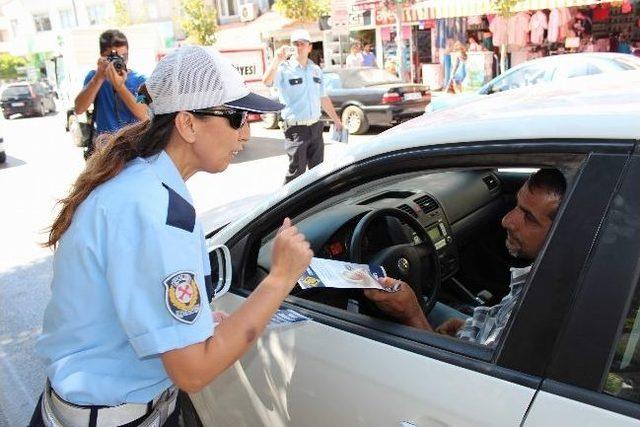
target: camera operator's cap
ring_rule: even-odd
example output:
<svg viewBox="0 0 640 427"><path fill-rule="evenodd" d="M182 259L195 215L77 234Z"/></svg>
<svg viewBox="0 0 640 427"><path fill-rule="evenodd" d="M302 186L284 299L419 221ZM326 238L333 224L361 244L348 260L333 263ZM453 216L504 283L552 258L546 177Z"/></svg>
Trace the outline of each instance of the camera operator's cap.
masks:
<svg viewBox="0 0 640 427"><path fill-rule="evenodd" d="M290 38L290 42L293 43L297 41L303 40L304 41L311 42L311 38L310 34L307 30L301 29L297 29L299 30L294 30L291 34Z"/></svg>
<svg viewBox="0 0 640 427"><path fill-rule="evenodd" d="M224 106L257 113L274 112L283 109L284 105L259 95L249 92L240 73L236 70L228 59L224 57L214 48L198 46L185 46L176 49L161 60L145 83L148 92L151 98L149 106L154 115Z"/></svg>

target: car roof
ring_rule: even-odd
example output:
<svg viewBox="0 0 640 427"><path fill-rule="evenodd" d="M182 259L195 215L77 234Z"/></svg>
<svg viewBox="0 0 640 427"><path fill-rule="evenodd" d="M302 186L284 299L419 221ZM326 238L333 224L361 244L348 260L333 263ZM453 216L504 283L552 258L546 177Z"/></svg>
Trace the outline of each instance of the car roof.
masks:
<svg viewBox="0 0 640 427"><path fill-rule="evenodd" d="M555 55L531 59L531 60L524 62L510 69L512 71L534 64L559 63L579 63L589 59L602 60L608 60L619 59L636 61L640 64L640 59L632 55L622 53L600 52L583 52L579 53L565 54L559 55Z"/></svg>
<svg viewBox="0 0 640 427"><path fill-rule="evenodd" d="M338 159L322 163L286 185L263 201L253 212L263 212L292 194L336 170L369 158L391 152L433 145L441 145L470 142L480 146L501 140L570 139L640 140L640 71L622 71L619 78L611 78L611 74L592 76L574 80L516 89L478 99L469 103L421 116L386 131L363 143L350 145ZM253 219L254 214L249 213L215 235L211 244L222 244Z"/></svg>

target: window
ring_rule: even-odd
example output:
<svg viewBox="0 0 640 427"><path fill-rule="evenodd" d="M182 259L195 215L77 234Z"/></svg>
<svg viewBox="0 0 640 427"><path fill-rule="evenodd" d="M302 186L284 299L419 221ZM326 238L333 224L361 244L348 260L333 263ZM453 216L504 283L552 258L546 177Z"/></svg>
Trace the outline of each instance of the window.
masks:
<svg viewBox="0 0 640 427"><path fill-rule="evenodd" d="M158 19L160 16L158 9L158 6L156 1L145 0L144 6L146 13L146 14L149 19L154 20Z"/></svg>
<svg viewBox="0 0 640 427"><path fill-rule="evenodd" d="M72 28L76 26L75 23L75 18L73 14L72 10L69 9L59 10L60 23L61 27L66 29L67 28Z"/></svg>
<svg viewBox="0 0 640 427"><path fill-rule="evenodd" d="M497 80L493 85L488 88L488 93L494 93L538 84L550 81L550 70L548 66L540 65L536 64L518 69Z"/></svg>
<svg viewBox="0 0 640 427"><path fill-rule="evenodd" d="M48 31L52 30L50 19L48 14L36 14L34 15L33 16L34 22L36 29L37 32Z"/></svg>
<svg viewBox="0 0 640 427"><path fill-rule="evenodd" d="M238 15L238 8L236 2L238 0L217 0L218 6L218 11L220 12L220 16L226 17Z"/></svg>
<svg viewBox="0 0 640 427"><path fill-rule="evenodd" d="M630 308L623 325L622 332L616 346L615 352L604 387L604 392L623 399L640 402L640 287L635 293Z"/></svg>
<svg viewBox="0 0 640 427"><path fill-rule="evenodd" d="M87 11L90 25L96 25L104 23L106 21L107 15L106 6L103 4L98 4L96 5L92 5L87 7Z"/></svg>
<svg viewBox="0 0 640 427"><path fill-rule="evenodd" d="M339 76L335 73L325 73L323 76L324 79L325 89L338 89L342 88L342 84Z"/></svg>

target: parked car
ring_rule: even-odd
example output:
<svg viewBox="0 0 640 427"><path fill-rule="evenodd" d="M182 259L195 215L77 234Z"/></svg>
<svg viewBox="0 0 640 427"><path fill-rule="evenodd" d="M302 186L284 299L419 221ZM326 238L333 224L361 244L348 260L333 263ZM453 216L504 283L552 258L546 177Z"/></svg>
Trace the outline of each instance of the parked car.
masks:
<svg viewBox="0 0 640 427"><path fill-rule="evenodd" d="M638 287L640 251L640 160L637 155L640 130L640 73L631 73L622 81L612 79L508 92L476 102L474 110L461 106L417 118L385 132L366 143L347 147L345 154L302 175L258 204L254 200L244 215L225 226L206 221L214 283L218 284L213 307L232 313L270 271L273 240L284 217L290 217L308 239L317 257L365 262L397 249L428 248L409 266L420 278L414 287L430 300L471 307L482 289L494 295L486 303L493 304L508 292L509 266L518 263L505 252L501 217L515 205L516 193L535 168L554 167L562 172L568 183L566 194L506 329L495 346L483 346L405 326L378 315L358 290L296 288L281 306L308 316L309 321L268 329L243 358L199 393L189 395L185 418L207 425L374 426L541 426L635 426L640 415L640 291ZM382 263L397 275L394 256ZM222 245L230 249L231 257L225 259Z"/></svg>
<svg viewBox="0 0 640 427"><path fill-rule="evenodd" d="M13 114L21 114L24 116L43 116L48 113L56 111L55 96L54 92L41 83L34 83L22 82L8 85L3 89L0 99L3 115L6 120Z"/></svg>
<svg viewBox="0 0 640 427"><path fill-rule="evenodd" d="M333 105L350 134L365 134L371 125L391 126L423 114L426 105L430 102L431 96L428 86L420 84L404 83L396 76L383 69L362 67L347 69L325 69L323 74L326 92L332 101ZM277 126L278 117L274 115L264 115L263 119L267 127L273 128ZM330 120L327 116L323 114L323 120Z"/></svg>
<svg viewBox="0 0 640 427"><path fill-rule="evenodd" d="M5 163L6 161L6 152L4 146L4 141L2 136L0 136L0 163Z"/></svg>
<svg viewBox="0 0 640 427"><path fill-rule="evenodd" d="M517 88L565 80L571 78L625 71L640 70L640 58L628 54L608 53L578 53L552 56L532 60L518 65L491 80L476 92L457 94L442 94L433 98L432 102L427 106L425 111L429 113L445 108L466 103L483 96L503 92Z"/></svg>

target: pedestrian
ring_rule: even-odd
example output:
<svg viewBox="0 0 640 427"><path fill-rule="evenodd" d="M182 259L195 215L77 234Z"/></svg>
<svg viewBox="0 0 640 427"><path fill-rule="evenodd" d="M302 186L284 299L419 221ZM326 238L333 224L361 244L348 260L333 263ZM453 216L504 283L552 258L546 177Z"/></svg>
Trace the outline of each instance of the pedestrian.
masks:
<svg viewBox="0 0 640 427"><path fill-rule="evenodd" d="M322 108L333 121L336 130L341 131L342 123L336 112L330 99L326 94L322 70L307 57L311 51L310 34L305 30L295 30L291 36L291 43L294 48L295 52L290 59L286 60L290 46L282 46L276 52L273 60L263 77L263 82L268 86L273 85L277 88L280 100L285 106L281 114L284 123L285 147L289 160L289 165L285 180L285 184L306 171L307 167L312 168L321 163L324 157L323 124L320 120Z"/></svg>
<svg viewBox="0 0 640 427"><path fill-rule="evenodd" d="M283 105L248 92L238 71L214 49L188 45L177 49L159 62L142 90L153 118L124 128L109 137L105 147L97 149L76 182L52 226L46 246L55 248L51 299L45 312L43 330L36 347L46 363L47 384L29 425L101 426L177 426L179 414L175 409L177 388L190 393L198 392L242 356L258 337L311 260L312 254L308 242L286 218L274 241L271 270L244 305L227 317L216 315L219 325L215 325L209 302L212 297L210 257L185 181L200 170L211 173L223 172L249 136L247 112L276 112Z"/></svg>
<svg viewBox="0 0 640 427"><path fill-rule="evenodd" d="M362 64L362 66L369 67L375 67L376 65L376 57L375 55L372 51L372 44L367 42L364 46L364 50L362 54L363 59Z"/></svg>
<svg viewBox="0 0 640 427"><path fill-rule="evenodd" d="M462 92L462 85L467 75L466 62L467 64L467 51L465 45L458 41L456 41L453 46L452 61L453 64L451 68L450 79L446 87L447 91L452 91L457 94Z"/></svg>
<svg viewBox="0 0 640 427"><path fill-rule="evenodd" d="M75 114L84 114L93 103L93 125L95 126L94 135L85 151L85 159L94 151L93 140L102 133L112 133L129 124L146 119L147 109L144 105L136 102L138 89L145 80L144 76L127 67L128 57L128 41L126 37L121 31L113 29L101 33L99 40L100 56L97 62L97 67L86 75L83 88L75 99Z"/></svg>
<svg viewBox="0 0 640 427"><path fill-rule="evenodd" d="M351 45L350 54L346 58L346 68L357 68L363 66L364 58L362 52L362 48L360 43L361 42L357 41Z"/></svg>

